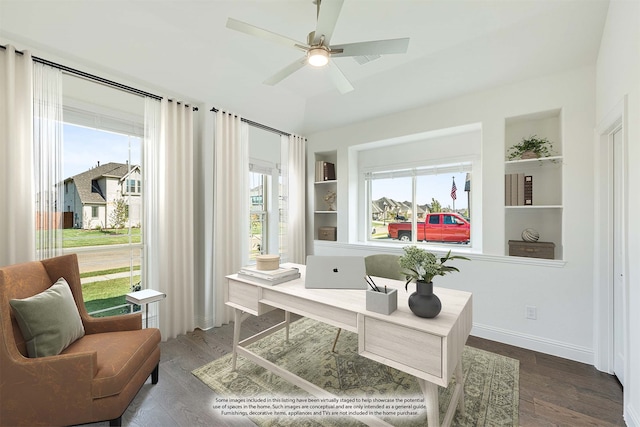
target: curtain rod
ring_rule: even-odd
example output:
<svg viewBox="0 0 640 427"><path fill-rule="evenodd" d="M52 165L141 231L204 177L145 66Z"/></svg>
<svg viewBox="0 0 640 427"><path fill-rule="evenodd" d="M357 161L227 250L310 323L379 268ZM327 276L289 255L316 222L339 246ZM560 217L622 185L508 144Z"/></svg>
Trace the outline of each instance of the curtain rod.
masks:
<svg viewBox="0 0 640 427"><path fill-rule="evenodd" d="M284 132L274 128L243 118L241 118L241 121L246 123L252 126L278 134L283 135L290 136L293 134L286 132ZM220 110L214 107L209 111L216 113Z"/></svg>
<svg viewBox="0 0 640 427"><path fill-rule="evenodd" d="M32 60L41 64L50 66L87 79L96 81L109 86L141 96L153 98L157 100L163 100L162 96L157 95L110 80L88 73L41 58L32 55ZM15 50L17 54L23 55L23 51ZM1 48L6 50L6 45L0 45ZM194 111L198 111L198 107L192 107ZM174 100L168 99L170 103Z"/></svg>

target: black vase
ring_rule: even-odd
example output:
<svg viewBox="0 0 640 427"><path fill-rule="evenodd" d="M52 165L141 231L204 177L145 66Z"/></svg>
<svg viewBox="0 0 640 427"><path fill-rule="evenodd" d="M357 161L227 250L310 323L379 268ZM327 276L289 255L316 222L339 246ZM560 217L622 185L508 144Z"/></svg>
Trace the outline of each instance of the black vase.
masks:
<svg viewBox="0 0 640 427"><path fill-rule="evenodd" d="M416 291L410 295L408 301L410 310L417 316L425 318L434 318L441 312L441 301L433 292L433 282L417 281L416 284Z"/></svg>

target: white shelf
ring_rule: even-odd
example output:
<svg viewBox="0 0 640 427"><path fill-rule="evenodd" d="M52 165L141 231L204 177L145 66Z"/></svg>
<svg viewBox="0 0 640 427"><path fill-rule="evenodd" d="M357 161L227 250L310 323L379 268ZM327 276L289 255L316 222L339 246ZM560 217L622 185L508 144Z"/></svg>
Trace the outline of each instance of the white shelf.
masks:
<svg viewBox="0 0 640 427"><path fill-rule="evenodd" d="M314 212L313 219L314 237L317 239L319 235L319 229L325 227L331 227L337 229L338 215L337 216L339 206L337 198L329 205L325 199L330 193L337 195L338 185L337 179L325 180L315 180L320 176L314 175L314 193L313 197L314 203ZM329 151L327 152L318 152L314 153L314 162L320 161L333 163L337 173L337 151ZM333 207L333 211L328 209Z"/></svg>
<svg viewBox="0 0 640 427"><path fill-rule="evenodd" d="M505 206L505 209L561 209L564 207L561 205L513 205L509 206Z"/></svg>
<svg viewBox="0 0 640 427"><path fill-rule="evenodd" d="M505 165L517 165L534 164L539 162L542 163L546 163L550 162L552 163L557 162L562 160L564 158L561 156L552 156L548 157L543 157L531 159L506 160Z"/></svg>

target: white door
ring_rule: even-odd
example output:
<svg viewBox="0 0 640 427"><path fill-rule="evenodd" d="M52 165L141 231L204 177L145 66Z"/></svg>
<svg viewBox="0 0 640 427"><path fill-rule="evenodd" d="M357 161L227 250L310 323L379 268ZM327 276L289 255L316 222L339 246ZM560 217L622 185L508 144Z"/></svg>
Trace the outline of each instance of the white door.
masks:
<svg viewBox="0 0 640 427"><path fill-rule="evenodd" d="M614 356L614 373L624 387L624 370L625 354L624 349L626 333L624 329L624 324L626 301L624 269L624 245L625 227L623 214L625 205L624 196L624 170L622 136L622 129L618 129L612 134L613 154L613 256L613 298Z"/></svg>

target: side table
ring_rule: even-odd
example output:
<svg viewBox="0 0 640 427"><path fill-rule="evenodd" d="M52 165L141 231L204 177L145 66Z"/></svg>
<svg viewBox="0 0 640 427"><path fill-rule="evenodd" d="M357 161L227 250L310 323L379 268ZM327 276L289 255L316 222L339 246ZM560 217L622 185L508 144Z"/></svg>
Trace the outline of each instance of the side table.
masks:
<svg viewBox="0 0 640 427"><path fill-rule="evenodd" d="M132 304L145 305L146 309L146 328L148 328L149 312L149 304L155 302L159 301L166 298L166 294L152 289L146 289L138 291L132 292L126 294L126 301Z"/></svg>

